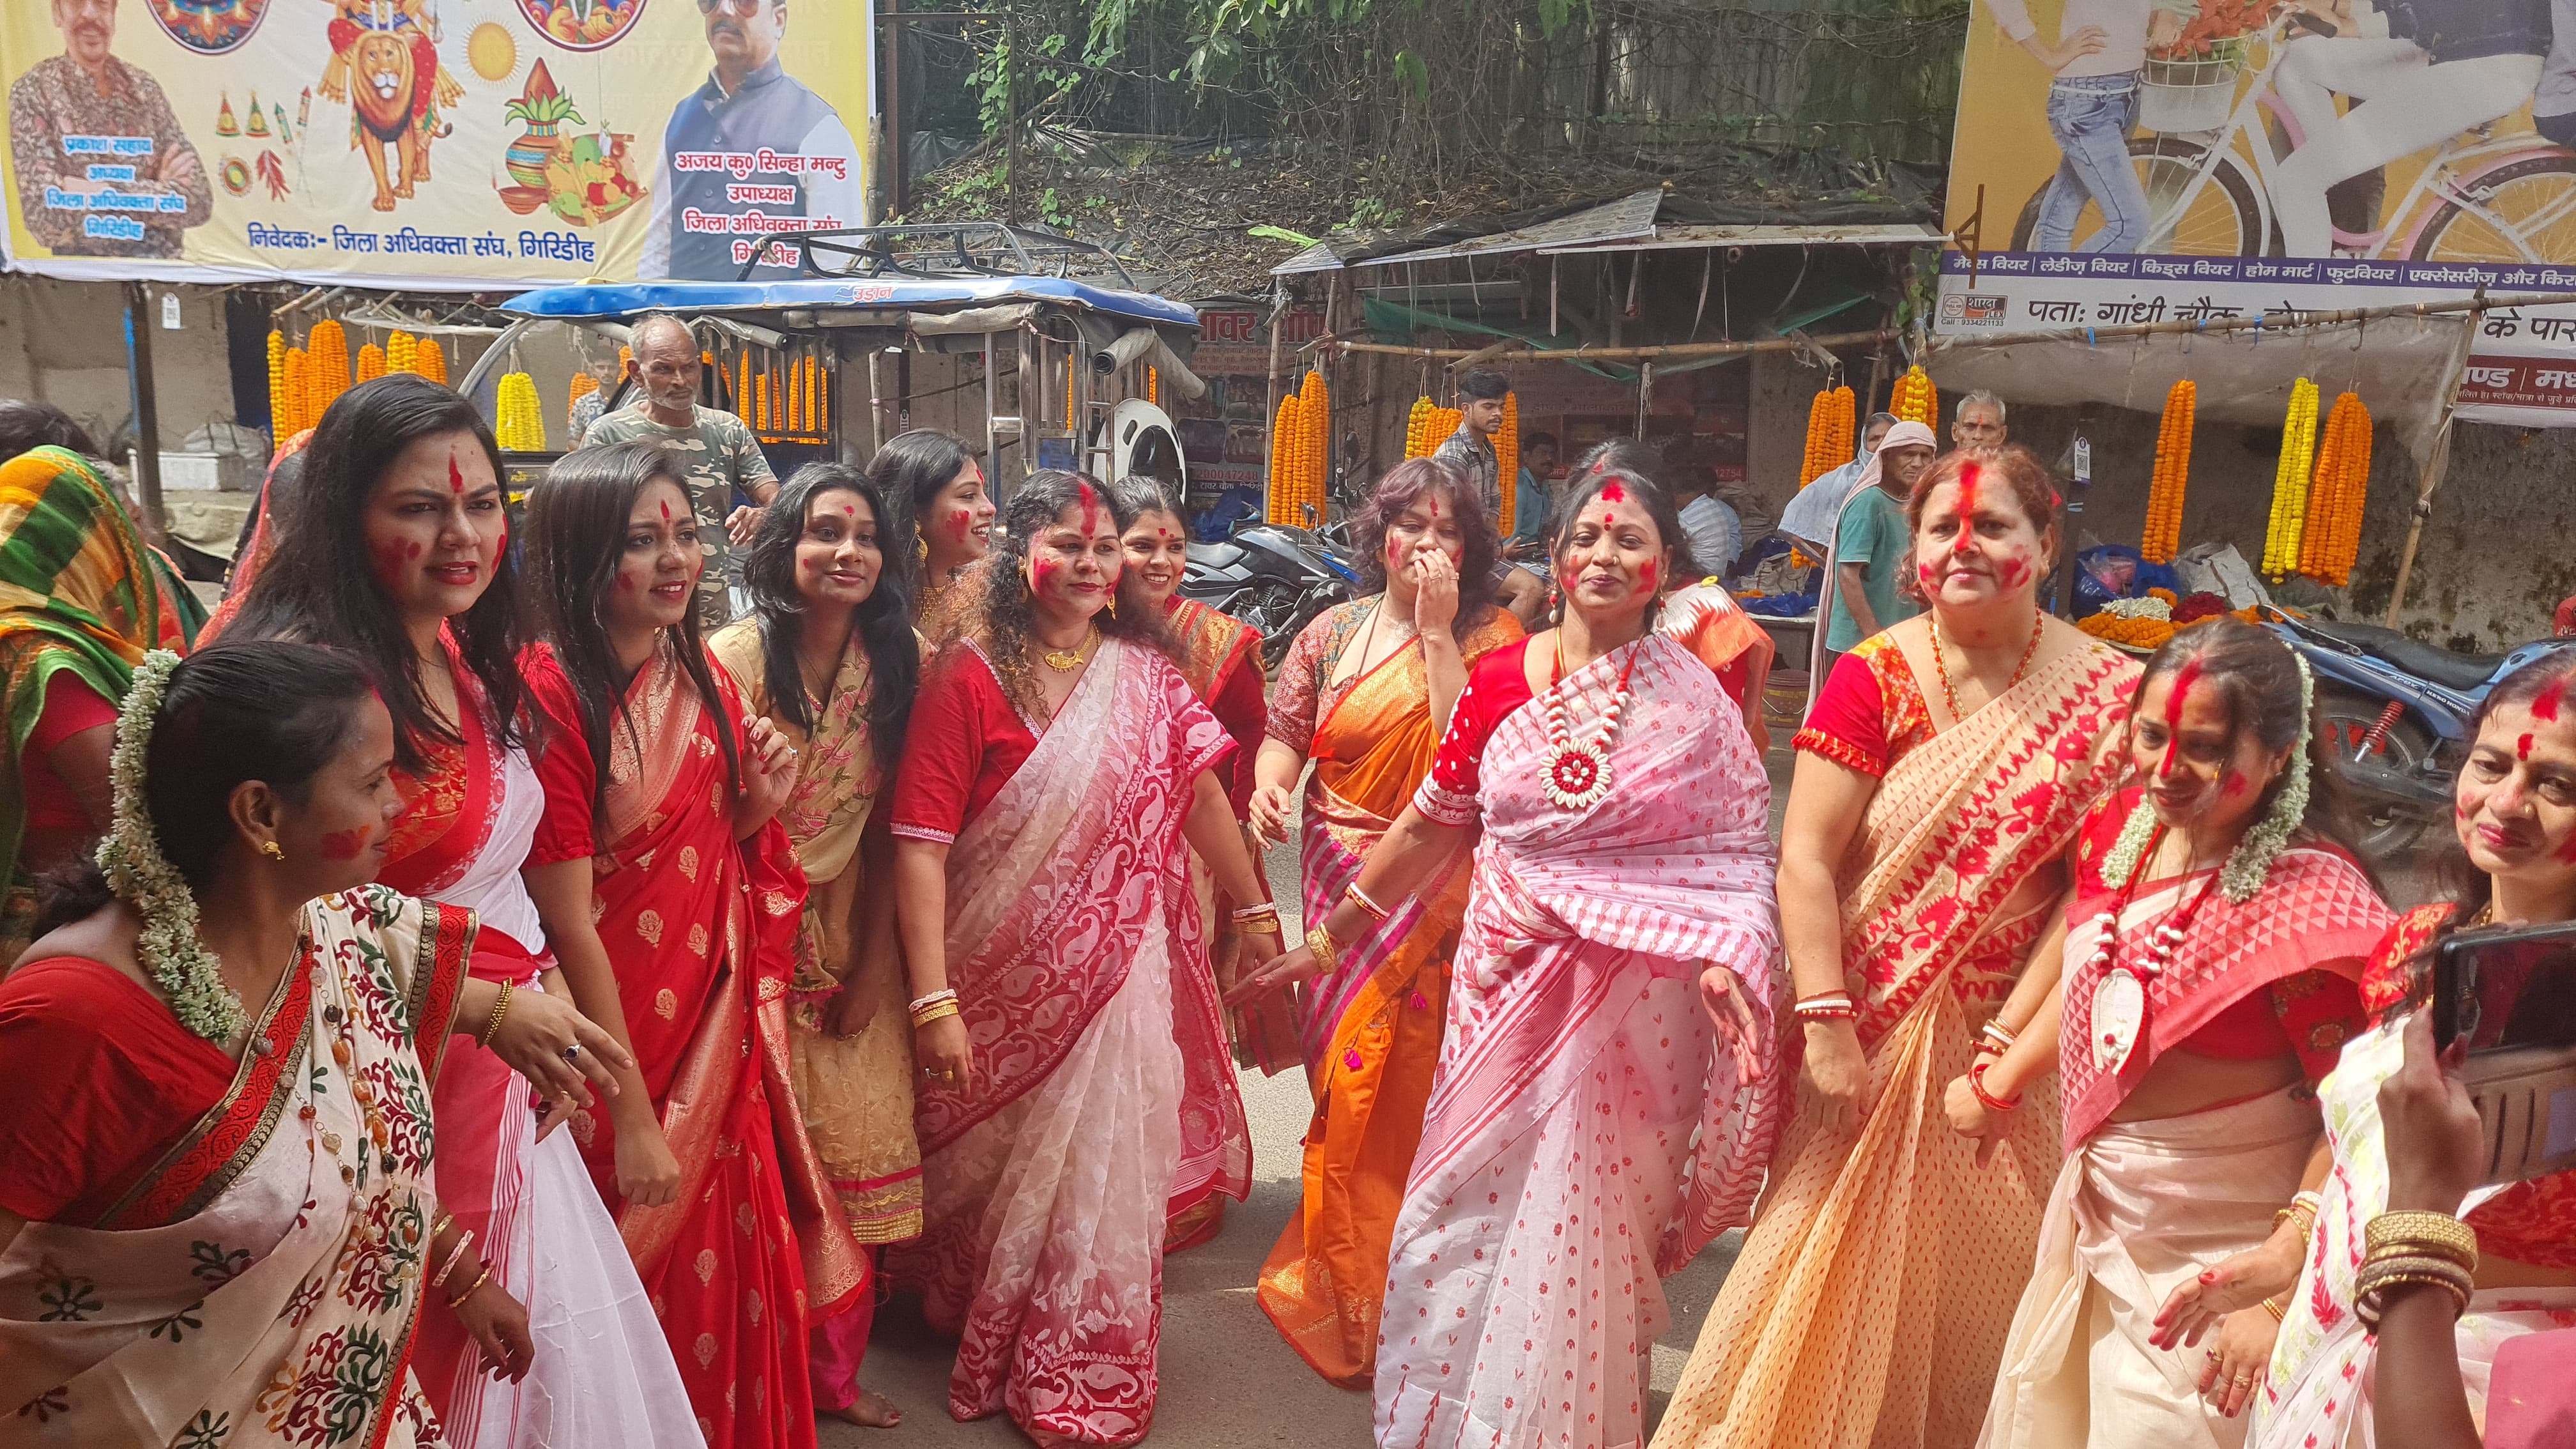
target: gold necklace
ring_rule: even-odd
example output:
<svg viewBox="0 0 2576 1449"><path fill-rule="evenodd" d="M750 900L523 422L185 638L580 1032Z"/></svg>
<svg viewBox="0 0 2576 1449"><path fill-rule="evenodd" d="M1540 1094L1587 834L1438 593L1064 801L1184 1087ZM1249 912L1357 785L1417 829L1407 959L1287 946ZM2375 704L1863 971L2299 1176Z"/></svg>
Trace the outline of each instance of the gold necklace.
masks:
<svg viewBox="0 0 2576 1449"><path fill-rule="evenodd" d="M1935 652L1936 669L1947 709L1956 723L1963 719L1946 660L1941 631L1936 617L1931 626L1931 638ZM2045 615L2035 611L2034 624L2030 638L2003 693L2007 693L2020 683L2032 660L2044 632Z"/></svg>
<svg viewBox="0 0 2576 1449"><path fill-rule="evenodd" d="M1087 660L1090 649L1100 636L1096 623L1091 625L1084 640L1070 650L1044 649L1041 658L1047 666L1059 672L1071 672L1081 667Z"/></svg>

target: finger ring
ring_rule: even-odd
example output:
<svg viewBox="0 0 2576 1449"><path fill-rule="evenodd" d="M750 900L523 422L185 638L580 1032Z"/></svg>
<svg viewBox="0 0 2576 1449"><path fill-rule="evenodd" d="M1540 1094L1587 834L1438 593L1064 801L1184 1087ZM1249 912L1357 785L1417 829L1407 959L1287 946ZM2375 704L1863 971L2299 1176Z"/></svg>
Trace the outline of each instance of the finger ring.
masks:
<svg viewBox="0 0 2576 1449"><path fill-rule="evenodd" d="M2209 1362L2214 1363L2218 1361L2220 1355L2214 1348L2206 1352L2205 1359Z"/></svg>
<svg viewBox="0 0 2576 1449"><path fill-rule="evenodd" d="M2239 1389L2250 1389L2254 1381L2252 1375L2239 1375L2230 1380L2232 1386Z"/></svg>
<svg viewBox="0 0 2576 1449"><path fill-rule="evenodd" d="M562 1049L561 1057L567 1064L578 1065L578 1060L581 1049L577 1044Z"/></svg>

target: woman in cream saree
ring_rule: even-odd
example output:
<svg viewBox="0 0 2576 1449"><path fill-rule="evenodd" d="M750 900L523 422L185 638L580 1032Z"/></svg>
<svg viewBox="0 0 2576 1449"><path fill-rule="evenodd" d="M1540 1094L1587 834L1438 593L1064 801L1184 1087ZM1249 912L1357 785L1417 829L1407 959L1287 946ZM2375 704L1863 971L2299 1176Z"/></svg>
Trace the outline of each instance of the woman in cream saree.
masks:
<svg viewBox="0 0 2576 1449"><path fill-rule="evenodd" d="M2016 1114L1998 1161L1984 1169L1941 1119L1943 1088L1968 1068L1973 1035L2001 1003L2054 915L2057 869L2087 809L2121 769L2118 729L2137 666L2038 612L2033 595L2054 530L2052 492L2036 462L2012 452L1999 459L1952 456L1916 484L1916 553L1936 590L1934 612L1865 641L1841 662L1797 740L1800 757L1784 842L1780 892L1803 1032L1806 1079L1780 1142L1763 1200L1654 1440L1659 1449L1848 1449L1897 1445L1963 1449L1974 1440L2060 1156L2053 1099L2035 1099ZM1833 832L1801 827L1799 794L1823 788L1836 803L1840 849L1804 843ZM1838 1100L1815 1085L1826 1066L1861 1074ZM1831 891L1838 927L1802 913L1817 888Z"/></svg>

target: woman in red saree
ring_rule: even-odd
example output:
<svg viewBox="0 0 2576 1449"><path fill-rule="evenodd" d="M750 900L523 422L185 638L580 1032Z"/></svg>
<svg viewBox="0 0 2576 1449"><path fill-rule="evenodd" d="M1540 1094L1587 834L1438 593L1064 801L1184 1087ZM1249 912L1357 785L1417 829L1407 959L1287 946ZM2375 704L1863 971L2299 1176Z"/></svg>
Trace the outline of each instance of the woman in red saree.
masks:
<svg viewBox="0 0 2576 1449"><path fill-rule="evenodd" d="M523 871L545 802L531 763L518 644L516 569L507 545L497 445L465 398L425 379L398 374L355 387L333 403L275 503L273 545L246 561L226 639L290 638L329 643L366 663L398 718L396 787L405 800L378 877L398 890L475 912L480 923L466 988L466 1019L494 1024L450 1048L437 1092L443 1197L493 1260L497 1279L528 1304L539 1353L530 1379L513 1385L480 1373L465 1337L433 1317L423 1333L419 1364L425 1389L459 1449L527 1449L564 1442L687 1442L696 1430L674 1363L612 1224L562 1124L596 1086L601 1108L642 1124L621 1165L631 1190L670 1193L676 1178L627 1048L614 981L603 965L575 957L560 971ZM532 1104L529 1082L548 1094Z"/></svg>
<svg viewBox="0 0 2576 1449"><path fill-rule="evenodd" d="M1974 1440L2037 1237L2044 1190L2060 1164L2053 1099L2036 1098L2016 1114L1993 1168L1942 1122L1943 1087L1968 1067L1972 1039L2034 961L2029 988L2043 998L2053 982L2058 942L2044 938L2065 885L2059 869L2085 813L2123 769L2119 728L2138 667L2036 607L2036 588L2060 539L2047 472L2023 451L1952 456L1916 482L1909 509L1918 574L1935 607L1865 642L1842 660L1801 734L1778 876L1787 954L1799 998L1801 1085L1757 1215L1656 1434L1657 1449L1852 1449L1888 1443L1962 1449Z"/></svg>
<svg viewBox="0 0 2576 1449"><path fill-rule="evenodd" d="M1648 1375L1643 1353L1669 1322L1659 1282L1747 1212L1784 1105L1772 1056L1776 942L1766 777L1713 671L1652 623L1662 584L1688 557L1672 495L1643 476L1614 468L1577 475L1551 528L1550 553L1565 601L1553 628L1487 656L1460 697L1432 773L1339 902L1312 917L1306 945L1243 989L1261 992L1322 965L1474 841L1473 885L1460 940L1440 1070L1393 1238L1375 1388L1381 1449L1463 1445L1634 1445L1643 1431Z"/></svg>
<svg viewBox="0 0 2576 1449"><path fill-rule="evenodd" d="M2576 659L2560 652L2500 680L2477 712L2471 753L2455 784L2456 851L2447 863L2456 893L2400 916L2371 955L2360 988L2371 1026L2351 1041L2319 1091L2332 1158L2314 1228L2253 1414L2247 1442L2259 1449L2413 1449L2373 1432L2374 1409L2386 1427L2385 1374L2416 1373L2420 1390L2438 1381L2421 1363L2392 1363L2396 1336L2376 1337L2356 1311L2367 1223L2390 1210L2449 1211L2476 1235L2475 1291L2454 1324L2452 1345L2466 1401L2452 1398L2442 1418L2482 1422L2508 1386L2496 1373L2499 1351L2512 1340L2576 1323L2576 1170L2475 1190L2453 1204L2408 1197L2406 1180L2425 1176L2393 1163L2383 1123L2384 1087L2405 1063L2409 1025L2428 995L2433 951L2451 931L2482 926L2541 926L2576 919ZM2454 1307L2438 1287L2390 1292L2385 1326L2401 1312L2450 1314ZM2265 1287L2257 1282L2216 1305L2241 1310Z"/></svg>
<svg viewBox="0 0 2576 1449"><path fill-rule="evenodd" d="M2045 1210L2033 1272L2012 1325L1980 1443L1990 1449L2235 1449L2279 1319L2256 1306L2227 1321L2180 1325L2162 1310L2172 1290L2261 1246L2277 1248L2276 1290L2290 1286L2313 1213L2284 1212L2325 1170L2314 1088L2361 1022L2357 977L2391 916L2351 848L2333 761L2310 722L2312 687L2299 660L2270 632L2229 618L2183 630L2148 662L2130 712L2128 761L2139 784L2096 805L2078 841L2059 1004L2010 1041L2000 1032L1947 1094L1952 1126L1979 1139L2002 1134L2029 1079L2057 1070L2067 1157Z"/></svg>
<svg viewBox="0 0 2576 1449"><path fill-rule="evenodd" d="M617 1224L680 1364L681 1377L711 1449L769 1449L817 1442L807 1353L809 1322L838 1313L869 1286L868 1273L803 1129L794 1091L785 1013L806 881L774 816L796 784L796 758L765 720L747 717L737 690L701 647L690 602L704 560L674 456L650 443L588 449L557 463L531 500L530 559L545 650L531 653L527 678L543 731L540 771L547 803L529 867L587 861L589 869L536 894L557 954L600 953L613 971L644 1085L677 1165L676 1193L656 1203L628 1195ZM571 1123L604 1199L621 1189L619 1121L581 1112Z"/></svg>
<svg viewBox="0 0 2576 1449"><path fill-rule="evenodd" d="M1044 470L1018 485L990 560L935 657L916 705L893 810L899 918L913 990L927 1234L887 1255L898 1280L921 1285L932 1326L962 1335L948 1407L959 1421L1005 1412L1040 1445L1134 1443L1150 1429L1158 1382L1162 1252L1169 1220L1215 1191L1240 1198L1248 1187L1249 1143L1186 873L1185 838L1238 900L1260 896L1258 875L1212 768L1232 746L1165 654L1163 621L1121 575L1121 518L1101 484ZM1277 936L1252 932L1244 951L1256 963L1276 955Z"/></svg>
<svg viewBox="0 0 2576 1449"><path fill-rule="evenodd" d="M1138 474L1115 485L1120 509L1134 516L1122 536L1125 571L1137 580L1149 609L1161 611L1172 633L1177 663L1193 691L1235 742L1236 750L1215 768L1239 823L1247 818L1254 756L1261 744L1268 718L1261 633L1240 621L1178 592L1187 565L1188 537L1182 511L1156 479ZM1231 917L1235 909L1269 901L1241 902L1216 891L1207 864L1191 853L1191 884L1209 934L1209 955L1220 993L1232 986L1242 938ZM1283 1012L1272 1010L1249 1015L1227 1012L1227 1024L1238 1064L1276 1072L1299 1061L1293 1027ZM1174 1221L1168 1252L1207 1242L1222 1226L1223 1198L1210 1196L1201 1207Z"/></svg>
<svg viewBox="0 0 2576 1449"><path fill-rule="evenodd" d="M446 1319L483 1354L483 1372L516 1381L531 1367L527 1319L434 1193L431 1097L459 1019L473 916L366 884L399 801L389 779L395 730L362 668L311 646L260 642L142 660L117 729L114 825L98 865L49 879L44 935L0 989L0 1064L17 1108L0 1120L0 1443L104 1449L342 1444L418 1449L448 1443L414 1373L420 1326Z"/></svg>
<svg viewBox="0 0 2576 1449"><path fill-rule="evenodd" d="M1288 648L1273 697L1269 728L1255 765L1254 826L1267 840L1285 841L1292 793L1312 758L1299 816L1303 917L1314 921L1333 908L1420 787L1473 664L1522 636L1519 620L1492 603L1497 536L1475 484L1442 463L1419 458L1390 469L1354 522L1367 596L1317 617ZM1333 967L1305 984L1299 1004L1282 994L1238 998L1247 1013L1296 1012L1317 1115L1304 1144L1301 1204L1263 1266L1258 1301L1291 1347L1325 1378L1346 1388L1366 1387L1375 1371L1388 1249L1440 1054L1454 938L1465 908L1469 873L1456 863L1349 942Z"/></svg>

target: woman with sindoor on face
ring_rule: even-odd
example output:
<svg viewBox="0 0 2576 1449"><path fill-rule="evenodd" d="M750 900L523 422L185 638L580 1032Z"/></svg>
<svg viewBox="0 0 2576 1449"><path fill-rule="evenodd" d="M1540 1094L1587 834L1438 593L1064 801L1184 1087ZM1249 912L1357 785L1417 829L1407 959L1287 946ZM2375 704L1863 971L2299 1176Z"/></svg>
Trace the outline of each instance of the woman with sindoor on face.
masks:
<svg viewBox="0 0 2576 1449"><path fill-rule="evenodd" d="M2236 1449L2284 1303L2183 1327L2161 1311L2171 1290L2258 1246L2297 1261L2327 1163L2313 1088L2360 1025L2359 973L2392 917L2352 846L2338 775L2314 722L2313 682L2303 662L2266 629L2224 618L2181 631L2150 660L2131 703L2127 745L2133 783L2093 808L2078 839L2060 992L2026 1023L2005 1012L1986 1028L1974 1065L1946 1091L1952 1128L1981 1142L2002 1137L2028 1083L2056 1067L2068 1156L2045 1209L2035 1263L2004 1351L1980 1444L1995 1449L2084 1444L2100 1449Z"/></svg>
<svg viewBox="0 0 2576 1449"><path fill-rule="evenodd" d="M981 461L961 438L937 428L910 429L893 437L868 461L867 475L887 501L893 517L886 530L888 569L911 603L916 624L935 635L942 628L957 582L969 566L989 555L997 506L988 491Z"/></svg>
<svg viewBox="0 0 2576 1449"><path fill-rule="evenodd" d="M454 1442L499 1449L594 1437L692 1441L697 1432L669 1348L565 1125L579 1106L650 1126L649 1103L629 1052L614 981L601 962L558 954L539 907L567 874L529 862L544 799L531 759L532 729L519 662L517 570L508 544L497 444L467 399L425 379L397 374L355 387L333 402L277 497L273 549L248 561L225 640L291 638L344 650L370 670L396 720L396 788L404 804L375 877L397 890L475 912L479 922L464 1010L473 1040L451 1043L438 1090L442 1196L493 1259L497 1280L528 1303L539 1354L530 1382L506 1385L478 1372L469 1342L435 1317L424 1328L415 1365ZM640 1130L626 1142L619 1185L636 1200L668 1201L677 1171L657 1133Z"/></svg>
<svg viewBox="0 0 2576 1449"><path fill-rule="evenodd" d="M2458 1212L2474 1240L2455 1292L2438 1285L2426 1293L2457 1319L2456 1352L2471 1411L2483 1417L2497 1351L2516 1336L2565 1326L2576 1309L2576 1170L2470 1193L2465 1207L2397 1198L2380 1117L2383 1089L2405 1060L2404 1036L2429 996L2434 949L2454 930L2576 921L2576 656L2561 653L2530 663L2497 684L2474 717L2473 746L2454 787L2458 850L2445 862L2450 896L2401 915L2372 954L2360 987L2372 1025L2349 1043L2319 1090L2333 1162L2303 1262L2246 1261L2231 1265L2225 1280L2175 1305L2180 1314L2234 1312L2275 1293L2288 1307L2254 1411L2248 1443L2263 1449L2361 1449L2374 1442L2369 1426L2381 1386L2406 1367L2384 1362L2372 1326L2392 1302L2363 1288L2378 1279L2369 1224L2379 1213L2399 1209Z"/></svg>
<svg viewBox="0 0 2576 1449"><path fill-rule="evenodd" d="M1653 627L1664 583L1692 572L1673 497L1646 477L1613 469L1576 477L1551 527L1548 549L1561 596L1552 628L1487 655L1459 697L1430 775L1337 903L1313 913L1305 945L1241 988L1249 995L1332 967L1335 956L1474 844L1473 874L1435 1085L1394 1232L1375 1384L1378 1444L1635 1444L1644 1429L1648 1347L1669 1323L1658 1281L1747 1214L1785 1104L1773 1067L1776 930L1766 777L1736 707L1696 653Z"/></svg>
<svg viewBox="0 0 2576 1449"><path fill-rule="evenodd" d="M1260 632L1178 592L1187 564L1188 538L1183 509L1163 483L1149 475L1131 475L1113 487L1121 512L1132 516L1122 535L1125 571L1138 581L1150 610L1160 610L1171 632L1175 661L1193 692L1225 729L1237 747L1215 769L1239 824L1247 819L1254 761L1269 721ZM1234 916L1239 910L1260 918L1275 914L1267 894L1248 903L1218 893L1207 863L1192 852L1189 871L1219 992L1234 985L1242 935ZM1275 1071L1298 1061L1293 1024L1283 1010L1242 1014L1229 1009L1225 1016L1238 1063ZM1166 1252L1179 1251L1208 1241L1222 1229L1224 1198L1213 1193L1172 1221Z"/></svg>
<svg viewBox="0 0 2576 1449"><path fill-rule="evenodd" d="M1039 1444L1127 1444L1147 1433L1156 1399L1162 1253L1169 1219L1214 1191L1241 1199L1248 1188L1249 1144L1186 865L1194 849L1235 899L1258 899L1261 881L1214 771L1233 746L1172 663L1165 622L1121 566L1123 517L1102 484L1073 473L1038 471L1015 488L988 564L973 573L917 698L893 805L898 915L912 990L927 1233L887 1254L897 1281L920 1286L932 1326L961 1336L947 1407L961 1421L1004 1412ZM1275 916L1244 922L1246 959L1263 965L1279 951Z"/></svg>
<svg viewBox="0 0 2576 1449"><path fill-rule="evenodd" d="M349 658L307 645L259 642L141 660L115 730L114 825L98 856L48 875L41 936L0 988L0 1068L14 1107L0 1119L0 1420L9 1444L154 1449L167 1445L448 1444L410 1364L420 1325L446 1319L474 1346L482 1373L517 1382L533 1367L527 1314L435 1193L431 1097L448 1049L475 1023L459 1010L474 916L368 884L401 803L391 780L396 731L366 672Z"/></svg>
<svg viewBox="0 0 2576 1449"><path fill-rule="evenodd" d="M2035 593L2060 542L2051 478L2025 450L1948 455L1916 481L1906 508L1915 571L1931 609L1862 642L1838 663L1802 730L1782 840L1779 892L1798 1023L1799 1089L1758 1213L1654 1439L1662 1449L1842 1449L1890 1442L1962 1449L1974 1440L2038 1234L2041 1202L2061 1160L2054 1099L2042 1085L2008 1125L1988 1166L1941 1119L1943 1086L1969 1068L1976 1033L2014 995L2008 1020L2024 1020L2055 983L2064 860L2087 810L2126 770L2120 730L2138 666L2039 609Z"/></svg>
<svg viewBox="0 0 2576 1449"><path fill-rule="evenodd" d="M1250 823L1266 842L1286 841L1293 790L1306 777L1300 817L1304 920L1332 909L1425 779L1471 666L1523 635L1519 621L1494 602L1495 526L1473 481L1437 460L1415 459L1389 470L1352 522L1364 595L1311 621L1286 652L1272 695L1268 734L1255 761ZM1244 1011L1271 1018L1294 1009L1318 1112L1304 1144L1302 1204L1263 1266L1258 1301L1293 1348L1332 1383L1357 1389L1374 1375L1387 1252L1440 1052L1451 952L1467 898L1468 870L1456 862L1444 875L1426 880L1383 921L1345 938L1337 961L1303 986L1302 1002L1279 995L1242 998Z"/></svg>
<svg viewBox="0 0 2576 1449"><path fill-rule="evenodd" d="M872 1278L798 1115L786 1013L806 882L775 816L797 783L797 756L705 653L691 601L706 562L675 453L640 441L583 450L558 461L532 495L526 526L538 647L527 658L528 690L544 736L539 771L546 802L529 865L558 870L537 900L556 953L612 976L657 1128L676 1164L676 1189L656 1203L625 1191L627 1121L583 1116L573 1124L602 1198L625 1198L617 1224L675 1353L689 1398L712 1443L760 1449L816 1443L807 1335L872 1288Z"/></svg>
<svg viewBox="0 0 2576 1449"><path fill-rule="evenodd" d="M768 721L798 757L795 786L778 815L809 882L787 1001L788 1043L802 1122L856 1246L873 1261L881 1246L919 1236L922 1220L920 1157L914 1131L913 1057L891 887L891 840L876 813L899 759L921 664L906 597L888 579L881 542L889 509L873 481L840 463L812 463L798 470L778 493L745 553L744 573L753 613L717 632L709 648L740 688L748 711ZM815 1405L825 1415L872 1427L892 1427L902 1416L889 1401L856 1382L873 1320L875 1293L867 1292L842 1313L814 1320L811 1362Z"/></svg>

